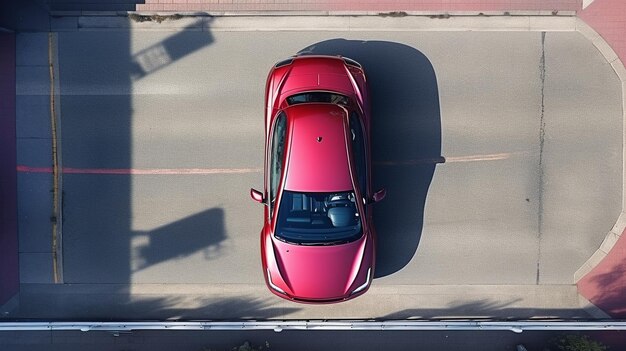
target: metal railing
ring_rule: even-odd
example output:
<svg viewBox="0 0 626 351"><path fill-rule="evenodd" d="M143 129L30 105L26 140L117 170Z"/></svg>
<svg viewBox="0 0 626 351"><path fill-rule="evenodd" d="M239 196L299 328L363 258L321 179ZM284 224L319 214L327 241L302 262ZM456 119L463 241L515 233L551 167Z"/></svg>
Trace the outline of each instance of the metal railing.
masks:
<svg viewBox="0 0 626 351"><path fill-rule="evenodd" d="M277 332L285 330L392 330L396 331L409 330L463 330L508 331L519 333L525 331L548 330L626 330L626 321L502 321L435 321L413 320L375 321L351 321L347 320L331 321L320 320L318 321L244 321L234 322L212 321L168 322L0 322L0 331L35 331L78 330L86 332L91 331L126 331L149 330L273 330Z"/></svg>

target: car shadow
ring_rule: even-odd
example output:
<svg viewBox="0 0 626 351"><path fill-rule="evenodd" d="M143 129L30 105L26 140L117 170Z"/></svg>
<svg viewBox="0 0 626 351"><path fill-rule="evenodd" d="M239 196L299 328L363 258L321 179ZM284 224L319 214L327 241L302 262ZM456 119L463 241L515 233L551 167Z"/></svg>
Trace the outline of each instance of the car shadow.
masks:
<svg viewBox="0 0 626 351"><path fill-rule="evenodd" d="M372 114L372 130L373 190L383 187L387 189L387 198L377 205L374 214L378 237L376 277L382 277L397 272L408 264L417 251L422 233L426 197L437 164L445 161L441 154L441 120L437 80L433 66L424 54L412 47L394 42L333 39L313 44L301 50L298 54L340 55L354 59L363 65L370 86Z"/></svg>

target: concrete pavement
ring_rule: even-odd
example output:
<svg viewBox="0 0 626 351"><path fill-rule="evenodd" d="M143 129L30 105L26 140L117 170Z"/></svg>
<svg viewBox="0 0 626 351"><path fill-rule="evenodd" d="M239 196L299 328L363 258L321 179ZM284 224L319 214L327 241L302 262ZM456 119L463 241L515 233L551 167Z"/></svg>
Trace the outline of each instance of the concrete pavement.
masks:
<svg viewBox="0 0 626 351"><path fill-rule="evenodd" d="M272 10L280 9L285 10L318 10L322 9L397 11L428 11L461 13L465 11L474 12L490 11L543 10L576 10L580 19L577 24L577 29L593 42L611 65L621 81L625 82L626 70L623 63L626 58L626 42L624 34L626 30L626 11L624 2L619 0L598 0L538 2L526 1L512 5L507 2L485 2L447 1L439 3L433 2L391 3L379 0L376 4L337 2L330 7L322 1L313 4L289 3L281 7L263 0L241 3L234 1L232 5L217 4L211 1L193 5L187 4L183 0L165 4L159 4L155 1L148 1L143 5L138 5L137 11L163 11L172 10L183 11L187 9L211 11ZM622 301L626 301L623 297L626 293L623 289L626 284L626 272L618 263L624 260L626 253L620 248L624 246L624 221L620 217L615 226L607 235L601 246L593 256L577 271L575 276L582 294L615 317L623 316L624 306ZM611 277L611 285L600 283L607 274ZM609 252L611 257L597 269L593 269L606 257ZM626 89L622 87L622 94L626 97ZM617 248L611 254L611 249L617 244ZM626 192L622 191L624 197Z"/></svg>
<svg viewBox="0 0 626 351"><path fill-rule="evenodd" d="M622 63L614 59L618 56L613 57L611 56L606 56L611 54L610 51L605 48L599 47L598 47L610 63L614 65L612 66L615 67L616 71L620 69L619 67L620 67L619 63ZM597 0L595 4L592 4L592 6L588 8L588 10L595 9L599 8L600 0ZM607 247L603 248L607 251L608 251ZM599 45L603 45L600 41ZM618 277L621 275L617 275ZM496 28L498 27L493 27Z"/></svg>
<svg viewBox="0 0 626 351"><path fill-rule="evenodd" d="M287 306L281 301L275 301L271 300L267 301L255 297L262 296L261 290L265 289L262 283L255 286L237 285L233 285L232 288L225 287L223 293L216 293L208 287L200 285L195 288L193 286L181 287L176 288L172 285L173 290L168 294L164 294L160 297L157 295L161 292L167 291L167 286L151 285L145 285L141 284L135 285L126 285L110 286L115 290L107 292L108 300L112 302L120 318L127 316L138 315L140 310L146 315L150 315L150 311L159 308L171 312L171 318L178 316L182 318L195 318L208 315L215 316L227 316L227 314L219 314L231 311L234 306L243 306L243 310L239 310L244 318L247 315L252 317L261 315L271 318L305 318L313 315L322 317L337 318L344 316L361 316L369 318L376 316L386 316L390 318L395 318L427 316L433 317L441 315L445 315L480 316L498 318L508 318L514 316L524 316L528 317L533 316L557 316L579 318L586 315L579 307L578 298L575 289L572 285L557 286L553 289L545 285L537 287L536 285L523 286L515 284L515 279L520 279L517 274L510 277L511 281L508 282L508 286L498 287L492 285L487 281L481 280L480 275L471 275L478 272L471 273L470 275L451 275L456 279L473 284L477 283L482 286L475 287L469 286L453 286L444 284L454 284L455 282L446 283L445 281L440 281L436 284L442 284L442 286L436 286L432 287L426 286L407 286L403 288L396 286L385 287L383 283L380 291L372 290L365 296L371 296L371 300L365 301L361 299L357 300L370 306L371 310L364 309L362 314L354 314L353 305L346 304L344 308L333 309L336 313L328 309L309 309L301 311L299 305L295 307ZM64 138L68 138L70 147L73 142L82 147L76 148L64 149L70 153L64 159L66 166L71 167L81 166L84 167L119 167L120 164L129 164L130 160L124 158L124 144L119 143L124 141L123 135L120 135L120 127L128 122L123 119L124 111L128 111L129 107L127 103L122 104L116 103L116 112L109 117L97 118L95 119L103 121L101 125L88 123L76 124L82 128L73 127L64 129ZM66 85L63 87L68 96L64 97L65 102L62 106L68 111L90 111L86 114L96 116L99 111L93 107L102 106L109 106L101 101L102 97L98 97L98 95L109 95L116 96L114 92L121 92L132 91L129 89L111 89L111 87L123 87L123 85L117 84L112 85L105 82L120 82L115 78L116 70L111 67L104 66L95 70L86 68L90 66L83 67L79 64L70 61L67 63L73 63L66 67L73 67L73 69L61 69L61 80L66 79L66 83L74 81L75 83ZM37 308L37 306L57 306L60 311L65 311L68 316L78 317L82 313L86 315L93 316L93 318L105 318L105 310L90 304L88 302L93 303L104 296L98 294L94 294L99 288L95 285L91 286L87 285L69 285L57 288L33 285L25 285L23 295L25 306L32 306L24 309L25 315L37 316L42 318L45 316L40 313L53 312L53 310L47 309ZM442 91L446 93L442 95L442 111L445 111L445 116L450 116L455 115L456 117L445 121L443 128L445 132L444 139L443 155L447 157L452 161L459 155L459 151L468 151L468 147L480 147L476 150L471 150L480 153L488 152L490 147L495 147L487 144L481 145L471 142L468 139L465 144L458 144L459 137L450 138L446 137L448 130L456 130L455 124L457 120L462 121L465 116L491 116L485 124L497 124L499 113L489 112L488 105L486 106L471 104L475 110L471 113L461 111L447 110L460 104L461 100L454 103L449 101L454 101L456 94L446 95L454 91L453 77L458 75L454 70L447 72L454 65L454 57L448 57L449 62L444 60L434 60L435 67L440 68L440 73L439 84L443 86ZM150 103L150 96L155 94L159 91L149 89L154 89L154 84L149 84L149 80L164 74L170 77L166 80L172 83L168 85L156 85L161 89L167 89L177 91L179 95L182 93L179 88L185 87L184 82L176 83L179 78L185 76L178 74L177 70L169 70L173 75L169 75L168 70L163 68L162 64L153 64L146 66L144 65L138 73L133 91L148 99L146 104L139 103L133 104L133 108L137 116L141 116L144 112L146 116L153 115L146 108L154 107L154 103ZM140 127L139 131L150 132L147 134L140 133L132 138L138 142L127 146L127 148L133 147L136 152L133 152L134 157L132 162L139 162L138 166L145 167L164 166L153 163L158 162L159 158L154 158L136 157L136 155L140 155L151 156L146 150L152 150L161 146L157 143L153 143L158 139L153 137L144 139L152 135L161 135L158 132L155 134L155 130L158 126L150 123L150 119L146 119L143 123L140 117L135 126ZM540 32L535 32L535 34L526 34L520 33L516 38L523 38L524 42L533 43L535 50L528 52L520 52L514 56L518 60L523 60L519 62L527 62L523 57L528 57L527 65L535 70L541 61L542 44L542 37ZM561 125L563 130L571 130L568 128L573 128L568 134L577 130L575 126L568 127L568 120L559 120L558 116L562 109L559 104L551 105L551 102L559 102L549 96L556 97L562 95L558 90L559 84L553 86L547 84L545 88L546 97L545 98L546 113L548 117L546 121L550 122L555 116L554 123ZM543 282L549 285L551 281L560 283L559 279L563 279L568 284L572 283L571 278L566 278L572 276L573 272L578 266L592 252L586 254L581 253L577 259L580 263L563 267L559 267L559 265L553 265L557 270L553 273L548 274ZM563 34L562 38L567 38L564 43L569 43L566 46L581 47L576 49L579 52L588 52L591 56L585 59L584 56L580 58L583 64L589 63L585 61L590 59L594 62L602 63L602 57L595 53L592 46L584 46L588 44L576 34L573 32L568 35ZM102 140L109 140L114 141L114 147L122 153L118 152L110 154L101 154L101 157L96 159L96 164L88 163L95 160L89 157L89 153L99 152L97 148L91 148L88 146L93 145L93 140L98 140L99 135L103 135L102 133L113 136L112 139L103 138ZM533 140L533 143L538 142L536 135L540 135L538 131L529 126L536 124L538 129L540 123L529 122L528 133L524 132L518 128L511 129L511 133L506 134L514 137L523 137L520 141L525 140L524 135L528 134L528 140ZM548 83L550 82L550 78L560 77L554 81L559 81L567 76L567 69L560 71L558 66L554 65L562 60L549 61L545 61L546 68L557 75L548 75ZM605 66L597 71L590 71L590 77L595 77L600 82L610 81L611 70L610 66ZM495 33L481 37L474 34L464 36L468 48L476 45L483 38L499 38L502 34ZM524 115L534 115L534 112L526 112L523 101L519 101L520 105L515 108L511 109L511 113L515 115L519 114L519 123L514 123L511 127L515 127L520 123L524 124ZM111 52L109 45L116 45L114 40L109 43L100 47L96 47L88 46L92 49L82 51L89 55L98 55L105 52ZM413 270L405 270L404 272L391 277L389 283L395 284L402 283L402 281L409 282L413 281L408 272L416 272ZM530 272L529 274L524 273L523 277L521 281L528 282L536 283L535 268L533 264L523 269L524 272ZM304 46L295 40L302 33L294 33L292 37L288 36L280 42L287 43L291 43L296 49L291 48L287 51L291 52L300 48L301 50ZM133 181L131 188L129 180L120 179L122 183L117 186L118 190L125 187L134 191L143 188L141 182ZM532 95L533 101L528 108L539 110L541 95L531 89L529 94L518 94L522 96ZM437 46L434 40L432 44L421 43L420 48L428 53L428 57L437 57L443 53L436 54L434 50ZM85 201L78 201L70 196L68 201L73 201L67 203L84 204L81 206L76 206L70 207L78 209L83 206L83 211L89 209L94 203L88 199ZM103 219L112 218L118 218L122 221L124 217L114 216L109 216L104 213L97 211L86 211L81 216L77 216L75 212L70 218L82 218L90 213L104 214ZM223 30L214 32L213 37L218 43L224 41L228 37L226 33L228 29L221 29ZM520 165L522 167L516 171L518 173L526 168L524 164L526 157L521 154L522 158L515 157L511 159L512 165ZM561 40L550 41L552 33L548 33L547 50L547 57L550 58L550 53L558 52L551 49L552 45L557 45ZM80 85L79 83L84 80L84 75L79 74L82 71L88 71L92 73L89 81L91 85ZM80 178L85 176L71 175L65 179L70 182L67 190L76 189L70 184L73 182L80 181ZM489 73L489 67L494 67L493 63L492 65L486 65L481 69L475 70L476 77ZM123 211L119 208L120 202L113 201L113 194L101 193L111 199L110 206L118 206L116 211ZM439 237L441 238L441 247L447 247L445 236L435 236L432 235L424 237L428 240ZM155 282L155 279L162 279L157 276L152 278L145 275L148 271L144 270L142 274L144 275L143 282ZM413 34L409 32L404 34L394 33L386 34L396 39L405 35L410 38ZM197 162L196 157L185 158L184 153L181 162L186 163L190 166L189 162ZM72 282L90 282L95 283L102 280L91 274L91 279L97 279L94 281L86 281L81 278ZM179 308L187 304L190 306L198 306L198 308L187 312ZM538 71L534 77L533 75L533 80L537 86L541 86L540 78L541 76ZM376 307L377 302L381 298L391 302L388 305ZM140 46L136 52L140 53L149 51L142 51L150 48L150 45L140 44ZM190 289L197 292L204 290L210 293L190 293L179 295L180 293L185 291L185 289ZM582 106L574 109L584 111L585 102L585 98L577 97ZM110 263L109 268L115 269L116 265L124 262L123 258ZM480 242L478 245L468 242L471 252L475 251L480 248ZM81 113L76 113L68 112L67 118L81 118ZM511 143L502 138L502 144L498 146L496 144L495 149L500 149ZM497 55L494 59L497 61L502 61L511 60L511 56L504 56L499 58L499 60ZM557 156L555 160L562 158L559 154L558 149L552 149L549 153ZM147 41L159 42L160 33L154 33L152 39ZM158 72L147 78L142 77L141 72ZM82 40L86 43L90 42L90 38L94 38L94 36L85 34ZM584 168L591 170L598 168L585 162L578 164L583 165L588 165ZM444 211L448 206L435 206L432 213L443 212L435 210L439 208ZM590 245L584 244L574 249L576 251L581 249L586 250ZM254 305L244 305L240 303L243 301L255 301ZM462 162L456 166L453 161L450 165L445 167L464 167ZM143 34L137 33L133 42L140 42L139 40ZM139 217L132 216L141 220L141 216L145 216L146 211L138 211ZM209 153L200 157L208 157L207 162L218 155L213 156ZM106 247L106 239L102 238L105 240L96 246L101 248ZM511 208L509 213L513 213L513 217L517 216L519 211ZM107 272L106 270L95 270L93 274L103 274ZM459 207L461 211L466 208L471 210L471 206L468 201L468 205ZM506 275L496 275L494 279L498 281L502 278L506 278ZM249 293L241 294L232 294L240 289L243 291L249 291ZM579 111L576 115L585 116L593 116L593 114L583 113ZM578 67L581 63L576 63L576 61L571 61L571 67ZM517 272L521 268L511 264L510 268ZM419 309L407 309L402 306L419 306ZM570 269L570 273L564 273L558 271L563 268ZM73 51L68 47L62 49L68 54ZM426 280L438 277L433 273L424 280ZM406 26L406 21L403 19L398 21L402 26ZM249 266L254 266L254 262L258 262L254 257L250 257L252 264ZM513 99L505 96L498 99L501 101ZM101 202L102 208L106 210L107 201ZM82 38L76 34L68 34L68 37ZM112 60L109 62L123 62L128 59L127 57L122 60ZM433 190L437 194L439 186L435 183ZM437 250L420 250L420 252L427 252L435 253ZM237 296L237 298L231 300L224 298L229 294L230 297ZM53 293L46 296L41 294L47 290ZM479 47L472 55L479 57ZM516 81L516 77L510 77L506 82ZM567 143L567 139L554 144L556 147L564 142ZM589 161L597 159L591 152ZM477 97L471 101L480 101L485 98ZM477 184L475 189L484 188L484 185ZM604 87L609 91L614 90L610 85ZM446 185L442 183L441 189L448 188L450 184ZM574 202L579 202L584 203L590 200L582 199ZM498 260L506 260L506 255L503 254ZM606 150L606 147L598 145L599 150ZM502 265L494 265L492 268L507 267ZM550 158L545 158L546 164L550 164ZM451 174L452 168L442 174ZM92 189L102 189L102 186L92 187ZM487 24L484 28L496 28ZM530 89L520 86L514 89ZM248 157L240 157L236 159L246 160ZM614 112L607 111L607 114L613 116ZM164 148L163 152L167 153L170 148ZM548 141L551 141L550 137L557 134L549 134ZM185 278L179 274L177 275L172 275L172 277L181 277ZM197 55L196 59L201 59L203 55ZM507 87L503 87L500 91L507 91ZM593 96L587 97L593 100L598 97ZM233 162L234 160L223 159L226 162ZM557 248L561 240L556 242L555 248ZM78 301L85 301L85 304L75 303ZM89 251L78 250L78 252L88 253ZM430 242L425 240L422 244L426 245ZM500 247L506 248L506 241ZM536 254L532 249L530 254L531 256ZM480 262L480 256L476 256L477 262ZM538 145L530 147L538 150ZM552 175L548 174L544 176L548 179ZM589 179L599 179L595 175ZM463 300L457 300L459 296L463 296ZM562 35L554 33L555 38ZM470 61L480 61L480 59L476 58ZM550 127L549 130L556 131L557 129ZM524 148L525 141L519 145ZM76 235L80 236L82 231L78 231ZM114 282L108 278L103 281ZM216 83L225 79L216 79ZM515 249L516 245L511 245L511 249ZM357 36L362 37L362 34L352 34ZM111 39L111 34L103 34L101 35L107 35ZM172 154L170 159L174 158L176 154ZM164 33L166 38L171 34ZM319 46L318 49L323 49L325 46ZM102 184L107 184L106 178L101 178L106 181ZM602 239L597 235L595 240ZM27 305L26 301L34 301ZM173 100L169 105L176 104ZM550 150L550 144L548 143L547 149ZM328 33L321 36L326 38ZM523 45L524 49L530 45ZM555 110L551 110L551 106L554 106ZM479 21L472 20L474 24ZM269 17L268 22L273 21ZM177 30L175 27L169 30ZM101 109L101 111L107 111L107 109ZM80 122L80 119L76 119L76 122ZM486 136L484 140L490 140ZM176 146L178 142L171 144ZM484 174L492 174L490 171ZM524 191L523 188L521 191L523 196ZM162 244L168 244L165 240ZM235 273L235 277L241 273ZM84 277L90 277L89 273ZM231 307L225 307L224 303ZM559 166L558 162L553 165ZM124 101L124 97L120 100L118 101ZM384 157L390 156L388 155L381 155ZM136 244L142 245L140 241ZM138 304L129 303L133 301ZM84 62L91 62L88 59ZM440 222L440 219L433 222ZM139 303L142 300L146 303ZM490 21L490 19L485 19L485 21ZM118 36L124 34L114 34ZM557 90L551 92L553 88ZM195 91L193 89L185 91ZM607 102L602 104L607 106ZM515 112L519 110L525 112ZM136 274L136 278L141 277ZM513 193L512 198L516 197ZM443 34L439 34L435 36L440 36ZM218 73L212 73L213 76ZM198 124L189 124L192 126ZM476 194L476 192L472 191L470 192ZM493 20L499 21L498 18ZM530 161L534 162L531 157ZM571 24L576 22L568 22ZM92 50L102 50L100 51L94 51ZM241 66L236 64L233 66ZM521 71L517 73L523 74ZM610 107L612 103L608 103ZM529 181L533 180L529 177ZM551 188L556 190L559 188ZM248 201L244 199L240 201ZM182 272L179 268L178 272ZM196 301L195 305L192 301ZM200 305L196 304L200 301ZM600 86L600 84L596 85L593 86ZM469 188L474 190L474 187ZM604 220L599 221L604 223ZM271 59L274 60L279 57ZM106 123L104 121L113 123ZM557 217L557 224L559 219ZM132 311L133 313L127 314ZM306 41L312 41L307 39ZM443 230L449 232L449 230ZM554 184L554 182L549 183ZM517 238L512 239L517 240Z"/></svg>

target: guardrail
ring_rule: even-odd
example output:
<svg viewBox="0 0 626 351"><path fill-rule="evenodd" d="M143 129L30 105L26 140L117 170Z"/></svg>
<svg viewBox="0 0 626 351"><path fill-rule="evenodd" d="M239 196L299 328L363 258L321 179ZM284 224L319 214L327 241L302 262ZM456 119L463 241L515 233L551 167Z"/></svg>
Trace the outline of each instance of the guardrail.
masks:
<svg viewBox="0 0 626 351"><path fill-rule="evenodd" d="M524 331L549 330L626 330L626 321L463 321L424 321L420 320L386 321L321 321L249 321L231 322L209 321L173 322L0 322L0 331L58 331L79 330L84 332L93 331L110 331L163 330L273 330L277 332L288 330L391 330L397 331L408 330L462 330L509 331L520 334Z"/></svg>

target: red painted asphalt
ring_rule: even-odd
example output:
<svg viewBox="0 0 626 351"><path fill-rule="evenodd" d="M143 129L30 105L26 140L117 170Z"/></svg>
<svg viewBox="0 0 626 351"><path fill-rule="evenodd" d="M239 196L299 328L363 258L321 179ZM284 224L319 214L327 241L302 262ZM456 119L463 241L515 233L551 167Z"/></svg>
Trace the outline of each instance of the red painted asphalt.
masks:
<svg viewBox="0 0 626 351"><path fill-rule="evenodd" d="M578 283L579 293L584 296L595 305L613 317L622 319L626 318L626 234L622 233L621 238L616 244L605 258L588 274L581 279Z"/></svg>
<svg viewBox="0 0 626 351"><path fill-rule="evenodd" d="M579 293L598 307L615 318L626 318L626 234L622 234L620 238L613 248L600 264L594 268L577 283ZM601 35L604 40L608 42L618 56L622 63L626 62L626 0L596 0L589 6L577 15Z"/></svg>
<svg viewBox="0 0 626 351"><path fill-rule="evenodd" d="M626 1L622 0L597 0L580 13L579 11L579 17L593 28L608 42L620 58L623 63L626 59Z"/></svg>

